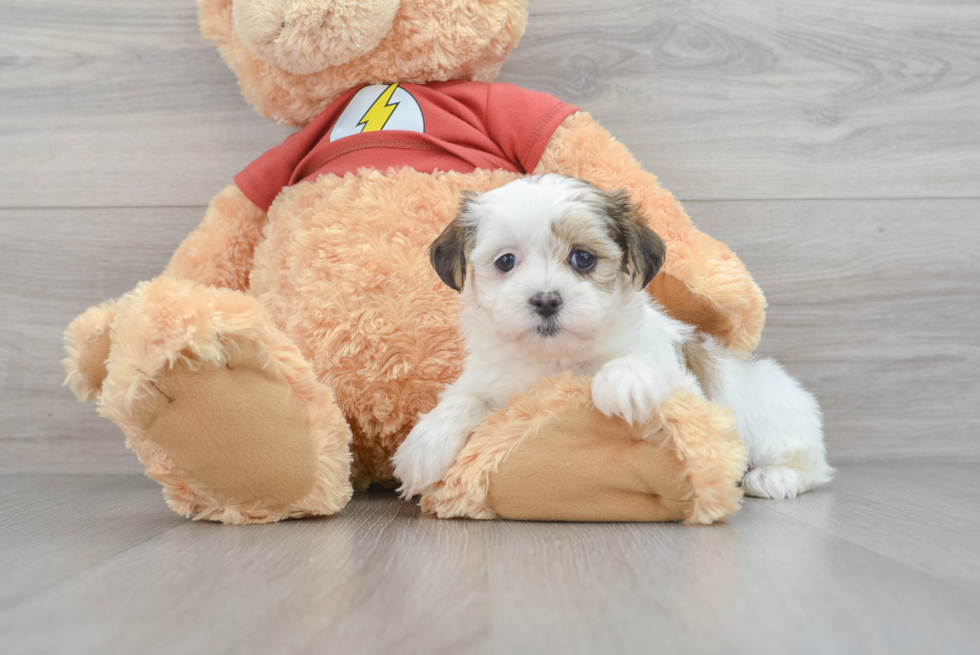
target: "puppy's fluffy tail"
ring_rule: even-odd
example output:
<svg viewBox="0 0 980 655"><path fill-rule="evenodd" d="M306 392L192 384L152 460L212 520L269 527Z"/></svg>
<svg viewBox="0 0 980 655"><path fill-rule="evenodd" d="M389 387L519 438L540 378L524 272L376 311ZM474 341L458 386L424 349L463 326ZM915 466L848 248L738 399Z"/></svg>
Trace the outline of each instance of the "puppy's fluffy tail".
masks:
<svg viewBox="0 0 980 655"><path fill-rule="evenodd" d="M728 351L710 337L702 337L701 341L705 356L701 359L703 371L699 372L689 364L707 395L715 402L729 406L735 414L739 434L747 445L749 472L742 484L747 494L765 497L791 497L830 481L834 471L826 462L821 410L814 396L806 390L773 359L747 359Z"/></svg>

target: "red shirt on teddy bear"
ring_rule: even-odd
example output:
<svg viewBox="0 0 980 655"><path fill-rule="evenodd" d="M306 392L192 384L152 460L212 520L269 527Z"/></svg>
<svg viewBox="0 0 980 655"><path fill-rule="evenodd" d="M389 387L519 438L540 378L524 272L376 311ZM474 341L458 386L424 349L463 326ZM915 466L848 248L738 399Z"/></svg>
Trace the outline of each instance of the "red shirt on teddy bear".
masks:
<svg viewBox="0 0 980 655"><path fill-rule="evenodd" d="M328 107L306 127L260 157L234 178L239 188L255 204L266 212L282 188L329 173L341 176L365 167L380 170L408 166L420 172L451 171L466 173L479 168L524 173L533 171L554 131L566 117L579 110L547 94L525 90L512 84L455 81L426 84L378 84L351 89Z"/></svg>

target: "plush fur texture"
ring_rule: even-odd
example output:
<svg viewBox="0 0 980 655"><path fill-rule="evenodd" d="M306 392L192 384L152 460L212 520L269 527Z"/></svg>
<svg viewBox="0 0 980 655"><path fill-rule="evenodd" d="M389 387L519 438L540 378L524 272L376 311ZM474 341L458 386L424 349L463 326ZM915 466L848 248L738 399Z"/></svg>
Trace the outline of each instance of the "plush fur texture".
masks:
<svg viewBox="0 0 980 655"><path fill-rule="evenodd" d="M390 30L401 0L285 0L233 0L233 15L235 30L244 45L262 61L297 75L311 74L331 66L338 66L375 49Z"/></svg>
<svg viewBox="0 0 980 655"><path fill-rule="evenodd" d="M229 523L264 523L291 517L336 513L350 498L348 441L351 433L334 401L330 389L316 380L309 363L273 325L254 299L233 291L209 288L165 276L139 286L120 300L117 317L112 326L112 348L107 375L99 399L99 413L119 425L146 469L147 475L163 485L167 504L179 514ZM153 381L164 370L180 362L191 368L211 365L226 366L230 350L247 341L266 352L267 366L276 368L288 386L282 391L298 397L311 432L317 460L314 488L307 497L283 507L267 507L259 503L248 506L213 501L210 492L187 477L163 448L148 437L143 427L153 419L145 415L146 402L158 393Z"/></svg>
<svg viewBox="0 0 980 655"><path fill-rule="evenodd" d="M455 214L462 189L484 191L501 186L517 176L501 171L478 171L471 174L440 173L429 175L405 169L386 173L364 170L358 176L326 177L285 190L271 208L266 240L257 247L251 279L252 293L260 298L275 322L293 340L320 376L332 389L354 432L354 486L392 480L390 457L422 411L430 411L447 381L457 378L461 369L462 340L458 333L455 294L440 282L429 264L425 249Z"/></svg>
<svg viewBox="0 0 980 655"><path fill-rule="evenodd" d="M253 203L234 185L230 185L213 198L199 227L186 238L175 253L163 274L212 286L242 291L248 291L250 272L252 268L255 248L262 238L267 215Z"/></svg>
<svg viewBox="0 0 980 655"><path fill-rule="evenodd" d="M422 83L460 79L492 81L510 50L515 47L524 31L527 17L526 0L401 0L385 34L374 48L357 55L390 23L385 15L390 3L384 0L378 13L347 11L337 19L329 15L332 5L351 6L371 4L332 0L297 0L287 3L290 16L282 32L271 38L279 3L258 2L261 6L245 19L240 0L198 0L201 31L205 37L215 40L224 59L237 74L244 97L264 116L290 125L305 125L342 93L355 86L378 83ZM340 32L344 46L338 51L332 41L327 55L321 55L315 50L325 43L321 35ZM323 15L328 15L324 32L297 23L319 26ZM248 31L244 38L236 29L236 14L240 25ZM341 53L356 55L343 63ZM248 44L258 47L261 57L248 48ZM369 25L372 18L380 24Z"/></svg>
<svg viewBox="0 0 980 655"><path fill-rule="evenodd" d="M489 412L505 407L514 395L529 390L539 379L564 372L592 376L592 402L604 414L642 425L673 395L693 393L733 408L749 450L750 473L744 485L748 492L766 497L792 497L828 480L831 472L825 461L820 411L813 397L771 360L742 361L709 337L700 339L698 350L684 349L695 340L694 328L669 317L643 291L663 263L664 245L626 194L605 192L581 180L552 174L518 180L478 197L467 197L457 218L436 241L431 259L447 284L461 292L462 316L468 352L462 375L440 397L439 405L420 419L392 459L405 497L426 492L446 475L471 434ZM700 377L688 366L697 362ZM464 266L469 275L455 273Z"/></svg>
<svg viewBox="0 0 980 655"><path fill-rule="evenodd" d="M212 199L199 227L184 240L169 262L164 275L212 286L247 292L255 247L261 239L266 215L234 185L230 185ZM67 374L66 382L80 401L96 401L106 374L106 362L109 356L110 340L110 327L116 317L117 300L109 300L89 309L70 324L64 335L67 358L62 361Z"/></svg>
<svg viewBox="0 0 980 655"><path fill-rule="evenodd" d="M591 379L574 377L567 373L560 378L544 378L532 389L515 397L507 408L491 414L471 436L452 468L443 480L429 488L421 500L422 509L443 518L462 517L480 519L491 519L500 516L487 500L492 477L517 450L525 439L541 434L542 428L554 415L575 411L576 407L591 405ZM730 411L706 401L695 394L677 394L668 399L642 428L643 438L659 443L666 457L680 457L691 492L685 522L699 524L710 524L734 513L739 507L742 495L738 482L745 468L746 456L745 447L735 431L734 419ZM645 481L639 481L638 493L650 493ZM620 425L623 431L631 430L624 422Z"/></svg>
<svg viewBox="0 0 980 655"><path fill-rule="evenodd" d="M63 361L66 374L65 384L69 386L79 401L93 401L97 398L106 375L105 363L109 356L111 344L110 327L116 316L116 301L110 300L90 308L74 320L65 331L64 339L67 356Z"/></svg>

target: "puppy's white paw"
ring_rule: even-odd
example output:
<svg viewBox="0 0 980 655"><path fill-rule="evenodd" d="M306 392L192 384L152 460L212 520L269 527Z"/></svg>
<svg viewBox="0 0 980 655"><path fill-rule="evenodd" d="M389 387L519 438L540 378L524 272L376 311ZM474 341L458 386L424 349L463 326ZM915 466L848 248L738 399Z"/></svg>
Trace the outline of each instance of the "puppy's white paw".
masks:
<svg viewBox="0 0 980 655"><path fill-rule="evenodd" d="M465 442L467 435L461 433L459 425L449 421L442 421L424 415L397 450L392 459L395 476L403 482L398 491L403 499L408 499L416 495L422 494L433 484L440 481L450 469Z"/></svg>
<svg viewBox="0 0 980 655"><path fill-rule="evenodd" d="M742 489L746 495L762 498L777 499L786 499L795 498L797 494L802 492L799 472L794 468L783 466L765 466L749 470L742 479Z"/></svg>
<svg viewBox="0 0 980 655"><path fill-rule="evenodd" d="M592 398L594 406L605 415L620 417L630 423L645 423L659 406L671 394L671 387L665 376L651 368L630 358L623 357L611 361L604 365L594 377L592 387Z"/></svg>

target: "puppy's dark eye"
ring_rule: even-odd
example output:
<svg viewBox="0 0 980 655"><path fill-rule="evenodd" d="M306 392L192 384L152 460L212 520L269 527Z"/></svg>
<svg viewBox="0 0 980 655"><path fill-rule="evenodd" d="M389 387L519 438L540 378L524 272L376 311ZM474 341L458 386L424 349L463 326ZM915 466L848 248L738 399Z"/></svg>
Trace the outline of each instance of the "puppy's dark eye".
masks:
<svg viewBox="0 0 980 655"><path fill-rule="evenodd" d="M516 266L516 257L512 254L508 254L501 255L494 263L495 267L499 272L504 273L511 271Z"/></svg>
<svg viewBox="0 0 980 655"><path fill-rule="evenodd" d="M583 250L575 250L570 254L569 262L573 269L579 272L587 272L592 270L595 266L597 262L597 257L591 253Z"/></svg>

